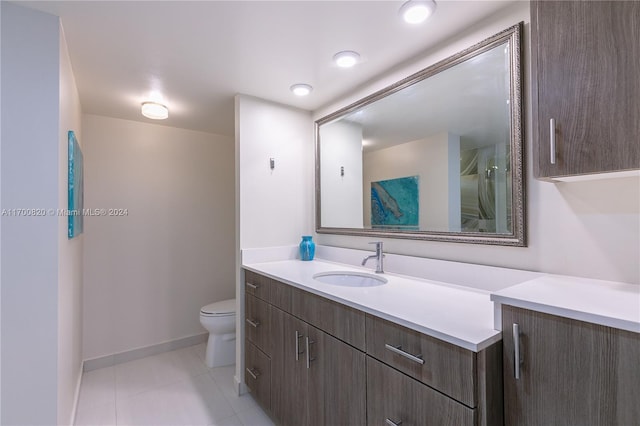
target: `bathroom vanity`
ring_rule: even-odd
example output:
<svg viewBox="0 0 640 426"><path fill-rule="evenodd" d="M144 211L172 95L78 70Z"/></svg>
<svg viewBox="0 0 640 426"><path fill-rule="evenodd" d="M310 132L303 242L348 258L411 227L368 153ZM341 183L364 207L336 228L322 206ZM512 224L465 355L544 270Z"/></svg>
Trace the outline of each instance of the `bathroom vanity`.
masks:
<svg viewBox="0 0 640 426"><path fill-rule="evenodd" d="M640 294L637 286L626 284L569 277L546 276L496 292L491 297L496 303L497 327L503 330L505 425L557 424L558 419L570 419L570 424L581 425L609 424L614 425L640 425L640 407L637 398L640 393L640 370L637 365L640 358Z"/></svg>
<svg viewBox="0 0 640 426"><path fill-rule="evenodd" d="M412 425L502 425L502 353L500 333L492 329L492 307L487 294L415 281L405 277L385 274L388 284L366 288L345 288L314 282L313 275L332 270L356 269L321 261L307 262L289 260L245 266L245 383L260 404L282 425ZM462 303L442 317L443 301L452 297ZM425 313L432 307L434 311L431 320ZM414 298L401 297L408 291ZM430 289L431 303L426 299Z"/></svg>
<svg viewBox="0 0 640 426"><path fill-rule="evenodd" d="M510 425L557 424L558 419L571 419L571 424L639 424L640 409L632 398L640 393L640 371L636 366L640 355L640 289L634 285L387 254L387 262L407 274L427 270L438 279L393 273L377 274L353 265L367 252L319 246L320 258L308 263L293 259L252 259L243 263L245 302L245 382L250 392L279 425ZM374 277L363 287L323 283L316 278L336 272ZM464 281L482 283L476 288L466 286ZM375 284L376 277L388 280L383 284ZM346 263L336 263L336 256L343 258Z"/></svg>

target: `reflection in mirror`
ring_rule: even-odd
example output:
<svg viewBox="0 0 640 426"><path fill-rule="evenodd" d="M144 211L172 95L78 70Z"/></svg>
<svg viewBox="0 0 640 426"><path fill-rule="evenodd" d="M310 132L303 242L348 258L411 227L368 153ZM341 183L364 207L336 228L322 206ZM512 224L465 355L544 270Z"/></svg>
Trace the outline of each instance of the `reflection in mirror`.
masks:
<svg viewBox="0 0 640 426"><path fill-rule="evenodd" d="M522 170L522 146L520 76L520 24L325 118L317 121L317 232L512 245L524 245L524 222Z"/></svg>

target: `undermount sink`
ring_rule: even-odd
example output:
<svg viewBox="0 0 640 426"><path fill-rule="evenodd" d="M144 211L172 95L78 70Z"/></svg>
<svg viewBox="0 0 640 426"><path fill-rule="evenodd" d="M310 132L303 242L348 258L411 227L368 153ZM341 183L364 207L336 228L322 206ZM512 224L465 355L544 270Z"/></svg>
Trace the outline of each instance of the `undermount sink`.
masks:
<svg viewBox="0 0 640 426"><path fill-rule="evenodd" d="M327 284L348 287L370 287L383 285L387 283L387 279L381 276L372 274L348 271L333 271L329 272L324 272L313 275L313 278L318 281Z"/></svg>

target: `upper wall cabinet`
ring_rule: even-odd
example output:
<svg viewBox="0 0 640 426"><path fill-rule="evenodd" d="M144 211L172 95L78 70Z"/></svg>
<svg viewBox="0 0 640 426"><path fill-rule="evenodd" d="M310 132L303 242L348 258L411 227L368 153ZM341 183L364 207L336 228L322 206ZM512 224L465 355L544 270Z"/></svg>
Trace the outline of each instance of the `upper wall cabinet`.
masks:
<svg viewBox="0 0 640 426"><path fill-rule="evenodd" d="M533 138L534 170L535 176L541 179L635 169L640 167L640 2L633 1L531 1Z"/></svg>

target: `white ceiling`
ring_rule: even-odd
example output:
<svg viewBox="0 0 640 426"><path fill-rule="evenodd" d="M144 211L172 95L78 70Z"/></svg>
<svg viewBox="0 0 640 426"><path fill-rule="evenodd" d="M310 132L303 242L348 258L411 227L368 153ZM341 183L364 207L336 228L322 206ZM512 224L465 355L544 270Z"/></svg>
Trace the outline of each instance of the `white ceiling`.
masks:
<svg viewBox="0 0 640 426"><path fill-rule="evenodd" d="M515 1L462 1L440 0L436 11L430 20L419 26L408 25L397 16L401 1L73 1L18 2L22 5L60 15L84 112L139 121L152 121L140 116L140 105L154 89L161 92L170 110L170 117L161 124L233 136L234 132L234 94L242 93L309 110L315 110L335 101L398 64L423 52ZM341 69L332 64L332 56L340 50L356 50L362 55L362 62L352 69ZM291 85L299 82L311 84L315 89L307 98L297 98L288 90Z"/></svg>
<svg viewBox="0 0 640 426"><path fill-rule="evenodd" d="M366 144L362 146L365 152L374 151L392 146L422 139L443 133L448 133L459 136L463 150L483 146L501 144L508 145L510 141L510 115L508 102L510 98L510 68L506 42L500 45L383 98L345 116L342 120L358 123L362 128L362 134Z"/></svg>

